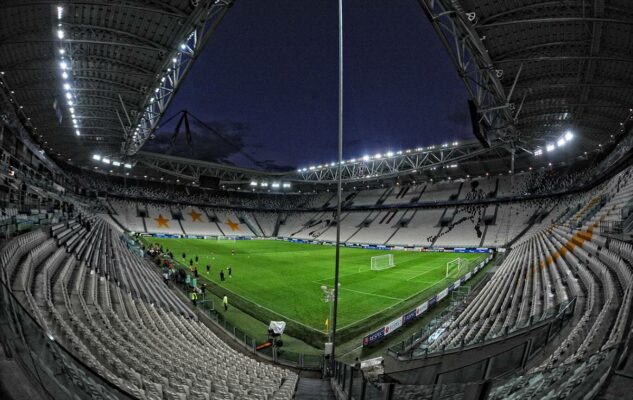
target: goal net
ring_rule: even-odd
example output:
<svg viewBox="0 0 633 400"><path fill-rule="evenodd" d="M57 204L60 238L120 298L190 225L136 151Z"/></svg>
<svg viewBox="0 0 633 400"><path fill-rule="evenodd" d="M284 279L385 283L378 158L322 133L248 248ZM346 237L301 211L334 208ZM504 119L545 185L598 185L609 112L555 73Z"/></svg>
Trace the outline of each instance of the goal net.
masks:
<svg viewBox="0 0 633 400"><path fill-rule="evenodd" d="M393 253L385 255L375 256L371 257L371 270L376 271L391 268L395 266Z"/></svg>
<svg viewBox="0 0 633 400"><path fill-rule="evenodd" d="M468 260L461 258L455 258L457 259L447 262L446 271L446 278L456 278L460 276L465 273L468 267Z"/></svg>

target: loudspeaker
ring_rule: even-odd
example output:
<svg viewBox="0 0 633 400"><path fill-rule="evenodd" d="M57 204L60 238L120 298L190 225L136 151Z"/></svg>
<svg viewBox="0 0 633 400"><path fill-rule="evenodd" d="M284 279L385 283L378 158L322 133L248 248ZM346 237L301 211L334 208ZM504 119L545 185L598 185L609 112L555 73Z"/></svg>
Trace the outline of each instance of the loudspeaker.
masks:
<svg viewBox="0 0 633 400"><path fill-rule="evenodd" d="M200 178L200 187L202 187L212 189L219 189L220 185L220 181L219 178L209 176L205 176L203 174Z"/></svg>
<svg viewBox="0 0 633 400"><path fill-rule="evenodd" d="M478 112L476 104L472 100L468 100L468 104L471 122L472 127L474 136L478 139L482 146L486 148L490 148L490 141L485 131L488 128L484 122L480 120L480 117Z"/></svg>

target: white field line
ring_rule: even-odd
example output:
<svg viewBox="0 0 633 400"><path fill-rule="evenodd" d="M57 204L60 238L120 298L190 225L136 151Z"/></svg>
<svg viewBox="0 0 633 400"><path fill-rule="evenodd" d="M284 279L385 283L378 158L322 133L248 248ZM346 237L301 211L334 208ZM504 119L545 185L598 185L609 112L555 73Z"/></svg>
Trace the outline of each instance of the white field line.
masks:
<svg viewBox="0 0 633 400"><path fill-rule="evenodd" d="M381 313L390 308L397 306L401 303L409 300L416 296L417 296L424 292L445 281L447 279L443 278L434 283L433 285L426 288L404 299L400 302L384 308L359 320L357 320L351 323L337 329L344 329L363 321L373 317ZM482 260L479 257L477 260L478 261Z"/></svg>
<svg viewBox="0 0 633 400"><path fill-rule="evenodd" d="M411 299L432 288L445 281L445 278L437 281L432 285L418 292L417 292L395 304L388 306L374 313L369 315L364 318L357 320L349 324L339 328L340 329L344 329L355 324L373 317L379 314L384 312L386 310L399 305L400 304Z"/></svg>
<svg viewBox="0 0 633 400"><path fill-rule="evenodd" d="M418 274L406 280L408 280L409 281L423 275L436 270L440 268L441 267L446 267L441 265L436 267L435 267Z"/></svg>
<svg viewBox="0 0 633 400"><path fill-rule="evenodd" d="M285 319L291 321L307 328L311 330L316 332L323 333L323 332L319 330L284 315L276 311L264 306L245 296L234 292L231 290L221 286L221 288L229 292L237 297L240 297L252 303L256 306L260 308L264 309ZM250 316L246 311L241 311L247 314ZM256 319L258 318L252 317Z"/></svg>
<svg viewBox="0 0 633 400"><path fill-rule="evenodd" d="M342 290L346 290L352 292L358 293L360 294L373 296L390 299L395 300L399 300L401 301L405 299L400 298L392 297L378 294L360 291L352 289L341 287L338 289Z"/></svg>

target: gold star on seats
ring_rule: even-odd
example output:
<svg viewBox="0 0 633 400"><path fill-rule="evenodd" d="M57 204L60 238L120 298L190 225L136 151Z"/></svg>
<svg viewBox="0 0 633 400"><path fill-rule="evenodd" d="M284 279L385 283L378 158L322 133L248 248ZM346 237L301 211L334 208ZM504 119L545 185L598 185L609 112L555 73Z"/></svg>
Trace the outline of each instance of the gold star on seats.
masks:
<svg viewBox="0 0 633 400"><path fill-rule="evenodd" d="M163 217L162 214L159 214L158 218L154 218L157 223L157 227L159 228L162 227L169 228L168 222L169 220Z"/></svg>
<svg viewBox="0 0 633 400"><path fill-rule="evenodd" d="M233 222L233 221L229 219L225 224L229 226L232 232L233 231L240 231L239 224L240 223Z"/></svg>
<svg viewBox="0 0 633 400"><path fill-rule="evenodd" d="M188 213L191 217L193 222L197 221L202 222L201 215L202 217L202 214L197 212L196 211L192 209L190 213Z"/></svg>

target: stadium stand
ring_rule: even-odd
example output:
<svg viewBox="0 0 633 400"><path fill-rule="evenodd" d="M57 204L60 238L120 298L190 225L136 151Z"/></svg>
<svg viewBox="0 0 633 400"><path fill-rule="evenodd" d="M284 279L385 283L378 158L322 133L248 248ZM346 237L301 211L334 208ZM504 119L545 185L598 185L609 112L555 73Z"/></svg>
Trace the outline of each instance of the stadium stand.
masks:
<svg viewBox="0 0 633 400"><path fill-rule="evenodd" d="M50 233L43 229L19 236L6 244L0 255L6 276L15 294L22 299L47 332L69 348L91 368L137 398L183 399L188 398L260 398L291 399L297 379L296 374L252 359L233 350L202 324L187 306L165 286L147 262L131 252L104 221L87 213L80 216L51 226ZM193 361L196 367L197 374L191 374L189 367Z"/></svg>
<svg viewBox="0 0 633 400"><path fill-rule="evenodd" d="M297 169L265 170L250 154L251 168L162 154L140 151L146 140L155 139L171 97L234 1L108 1L93 0L81 2L7 1L0 3L0 328L1 357L11 359L19 380L0 372L0 397L9 399L7 386L40 388L28 398L67 399L260 400L344 399L369 400L556 399L611 400L632 398L633 367L633 112L629 69L631 5L624 1L566 2L439 0L418 2L466 84L475 139L447 142ZM332 245L339 229L342 246L409 252L485 253L474 272L449 278L449 265L462 266L459 259L431 268L440 269L442 289L429 294L410 283L420 297L397 298L388 293L355 293L399 302L365 318L367 326L350 325L350 348L331 357L321 355L329 346L318 347L312 368L306 366L304 354L286 353L268 341L262 346L214 310L196 303L198 271L189 257L166 257L161 245L144 241L145 236L233 239L274 239ZM248 311L265 306L234 295L230 307L242 307L236 319L264 321ZM323 311L334 303L328 279L311 282L323 291ZM342 212L337 216L337 177L341 177ZM325 340L333 322L328 317L325 332L308 327ZM371 256L368 279L380 280ZM398 263L383 266L398 274Z"/></svg>
<svg viewBox="0 0 633 400"><path fill-rule="evenodd" d="M73 216L67 211L31 209L27 215L14 206L3 209L3 219L10 226L22 218L38 222L28 234L4 233L15 238L5 243L0 254L6 283L42 327L96 373L128 394L140 398L292 398L299 377L294 373L238 353L205 326L181 299L165 286L150 264L127 249L127 244L119 239L119 223L129 231L205 235L275 236L332 241L334 237L333 212L329 209L315 210L309 200L299 209L281 211L241 209L250 199L233 209L211 204L203 206L163 203L141 196L131 200L113 197L91 203L96 214L77 203ZM481 346L550 319L562 305L575 301L573 318L560 339L528 366L528 372L515 378L495 378L487 398L536 398L573 395L582 386L595 382L596 374L609 372L615 351L630 335L633 271L633 248L629 243L600 233L603 222L619 221L633 194L633 169L627 168L610 179L586 191L550 198L499 202L491 195L495 180L480 191L460 192L471 181L442 183L447 202L454 193L456 202L439 205L422 203L415 208L399 189L354 192L370 209L356 208L356 201L348 205L342 219L342 240L350 242L426 246L509 247L504 259L485 286L466 301L463 310L409 354L429 357L466 346ZM402 398L415 398L438 388L421 385L396 385L393 390ZM190 357L181 354L206 354L205 358L193 356L205 374L186 374ZM442 390L465 391L462 384L445 384ZM321 208L331 198L330 194L318 197ZM481 225L486 233L479 238L474 225ZM96 384L89 389L96 393L107 389ZM419 186L413 186L413 196L423 193ZM167 348L156 344L167 341L174 346ZM51 228L36 228L47 220ZM162 215L169 227L158 225ZM59 201L41 198L41 204ZM143 186L132 191L143 194ZM390 374L388 362L384 373Z"/></svg>
<svg viewBox="0 0 633 400"><path fill-rule="evenodd" d="M612 359L614 350L630 335L631 289L633 274L631 245L617 239L603 236L599 232L600 222L618 217L633 193L632 169L628 168L601 186L573 198L585 205L574 213L570 213L541 229L526 233L512 249L483 289L467 302L464 310L419 344L412 354L429 357L435 352L442 352L495 339L549 317L563 304L574 298L577 302L573 326L543 361L532 366L528 374L505 381L490 392L490 399L566 398L583 386L583 381L596 382L589 379L590 375L599 376L608 369L607 353ZM421 387L398 388L409 396L420 395L425 389Z"/></svg>

